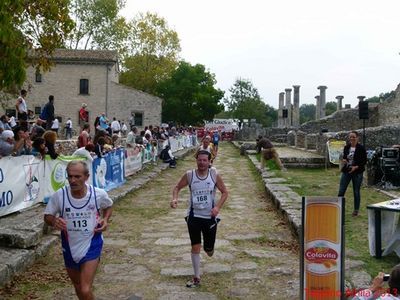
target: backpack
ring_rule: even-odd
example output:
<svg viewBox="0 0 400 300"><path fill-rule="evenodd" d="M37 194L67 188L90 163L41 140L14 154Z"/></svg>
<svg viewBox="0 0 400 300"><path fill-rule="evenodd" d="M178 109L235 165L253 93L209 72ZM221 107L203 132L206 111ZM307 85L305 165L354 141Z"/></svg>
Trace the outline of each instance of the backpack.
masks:
<svg viewBox="0 0 400 300"><path fill-rule="evenodd" d="M169 149L168 147L167 147L163 149L159 155L159 158L164 161L165 159L166 161L169 157L168 153Z"/></svg>
<svg viewBox="0 0 400 300"><path fill-rule="evenodd" d="M48 116L48 110L47 103L42 109L42 110L39 117L42 120L47 120Z"/></svg>

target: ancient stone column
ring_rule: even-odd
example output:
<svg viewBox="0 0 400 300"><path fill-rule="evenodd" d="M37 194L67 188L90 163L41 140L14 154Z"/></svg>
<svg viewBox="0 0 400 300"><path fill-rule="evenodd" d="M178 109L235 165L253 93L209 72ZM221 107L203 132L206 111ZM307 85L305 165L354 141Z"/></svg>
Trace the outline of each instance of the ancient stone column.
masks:
<svg viewBox="0 0 400 300"><path fill-rule="evenodd" d="M284 100L284 96L285 94L286 93L283 92L279 93L279 101L278 118L278 127L280 128L284 128L285 126L285 122L283 118Z"/></svg>
<svg viewBox="0 0 400 300"><path fill-rule="evenodd" d="M299 91L300 87L300 85L294 85L293 88L293 102L292 121L292 125L297 128L300 124L300 113L299 109L300 95Z"/></svg>
<svg viewBox="0 0 400 300"><path fill-rule="evenodd" d="M285 107L288 111L288 115L285 122L286 127L291 127L292 125L292 110L291 97L291 93L292 89L288 88L286 89L285 90L286 94L285 103Z"/></svg>
<svg viewBox="0 0 400 300"><path fill-rule="evenodd" d="M337 100L337 111L344 109L342 107L342 101L344 97L345 96L339 96L341 95L335 97Z"/></svg>
<svg viewBox="0 0 400 300"><path fill-rule="evenodd" d="M365 101L363 100L367 97L365 96L357 96L358 100L359 98L359 102Z"/></svg>
<svg viewBox="0 0 400 300"><path fill-rule="evenodd" d="M320 118L320 96L315 96L316 102L315 120L319 120Z"/></svg>
<svg viewBox="0 0 400 300"><path fill-rule="evenodd" d="M321 118L325 117L326 113L325 115L326 96L326 91L327 87L325 86L319 86L318 88L320 91L320 118Z"/></svg>

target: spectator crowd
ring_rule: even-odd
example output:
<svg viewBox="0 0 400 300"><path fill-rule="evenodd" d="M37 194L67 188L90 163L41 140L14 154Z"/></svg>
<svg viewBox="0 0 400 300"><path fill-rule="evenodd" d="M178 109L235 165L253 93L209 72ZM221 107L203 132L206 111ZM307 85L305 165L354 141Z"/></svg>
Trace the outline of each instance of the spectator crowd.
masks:
<svg viewBox="0 0 400 300"><path fill-rule="evenodd" d="M177 137L181 135L192 135L196 134L195 128L190 127L161 126L147 126L140 130L135 125L135 117L133 112L127 123L123 122L113 117L111 122L104 112L95 118L94 125L95 132L91 134L87 104L82 103L79 113L79 133L74 134L71 118L67 119L64 126L64 139L71 139L77 135L76 151L72 155L84 156L91 160L95 157L103 157L107 152L119 147L135 148L139 151L146 149L151 155L152 162L156 163L158 158L170 163L171 168L175 165L175 161L167 141L169 137ZM56 159L59 154L65 154L62 148L56 146L56 140L60 138L60 121L55 115L54 96L50 95L47 102L43 107L39 116L35 118L29 111L26 99L28 91L22 90L16 102L17 117L5 114L0 117L0 158L5 156L34 155L42 159L48 154L52 159ZM122 138L126 138L124 143Z"/></svg>

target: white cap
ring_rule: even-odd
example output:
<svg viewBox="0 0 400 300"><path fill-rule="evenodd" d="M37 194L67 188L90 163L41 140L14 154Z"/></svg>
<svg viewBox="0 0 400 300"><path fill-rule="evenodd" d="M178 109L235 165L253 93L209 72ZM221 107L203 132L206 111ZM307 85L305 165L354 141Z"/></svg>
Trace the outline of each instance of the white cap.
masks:
<svg viewBox="0 0 400 300"><path fill-rule="evenodd" d="M9 130L5 130L1 133L1 137L4 141L5 140L9 138L13 138L14 136L14 135L13 131Z"/></svg>

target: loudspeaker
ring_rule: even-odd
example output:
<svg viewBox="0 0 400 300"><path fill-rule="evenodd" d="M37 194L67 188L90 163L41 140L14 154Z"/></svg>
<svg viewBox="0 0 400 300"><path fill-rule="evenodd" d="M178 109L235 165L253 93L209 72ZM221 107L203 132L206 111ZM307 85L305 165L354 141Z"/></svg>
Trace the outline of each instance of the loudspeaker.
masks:
<svg viewBox="0 0 400 300"><path fill-rule="evenodd" d="M282 117L284 118L288 118L288 109L283 109L282 112Z"/></svg>
<svg viewBox="0 0 400 300"><path fill-rule="evenodd" d="M359 119L369 119L369 118L368 101L360 101L359 104Z"/></svg>

